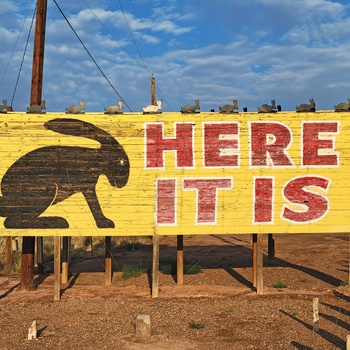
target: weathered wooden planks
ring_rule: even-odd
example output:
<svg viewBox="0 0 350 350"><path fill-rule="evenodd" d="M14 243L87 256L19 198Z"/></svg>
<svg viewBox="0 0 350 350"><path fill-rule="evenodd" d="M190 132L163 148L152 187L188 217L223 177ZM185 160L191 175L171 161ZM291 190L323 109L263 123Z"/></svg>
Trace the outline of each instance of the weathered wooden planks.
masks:
<svg viewBox="0 0 350 350"><path fill-rule="evenodd" d="M350 150L348 146L350 135L350 114L325 111L313 113L280 112L271 114L241 113L230 115L215 113L198 113L194 114L166 113L151 115L129 113L113 116L90 113L74 116L75 119L90 123L109 134L123 147L130 161L130 173L126 184L120 188L112 186L106 173L98 174L101 159L95 156L102 145L96 139L54 132L45 128L45 123L52 119L70 117L64 114L52 113L41 114L8 113L0 119L0 175L2 196L0 200L0 234L6 236L81 235L86 236L97 235L160 235L254 233L268 233L272 234L295 233L348 232L350 187ZM22 174L37 167L45 167L47 174L55 170L51 165L58 155L49 152L58 147L68 151L64 157L70 168L65 187L66 199L45 209L41 216L61 217L68 222L68 228L47 227L37 228L5 228L6 210L11 207L23 214L31 208L23 206L26 198L48 195L42 187L38 187L32 177L25 184ZM69 186L81 186L81 173L73 168L85 170L86 174L96 173L96 198L104 217L113 222L114 227L98 227L97 220L81 191L74 191ZM5 180L11 166L27 154L43 147L47 153L37 152L38 158L24 164L21 171L13 172L10 183L22 183L21 191L16 192L16 185L10 195L18 200L4 204ZM39 170L37 178L38 182L45 181ZM86 186L91 181L86 176ZM68 153L73 147L76 153ZM110 155L106 152L103 159Z"/></svg>

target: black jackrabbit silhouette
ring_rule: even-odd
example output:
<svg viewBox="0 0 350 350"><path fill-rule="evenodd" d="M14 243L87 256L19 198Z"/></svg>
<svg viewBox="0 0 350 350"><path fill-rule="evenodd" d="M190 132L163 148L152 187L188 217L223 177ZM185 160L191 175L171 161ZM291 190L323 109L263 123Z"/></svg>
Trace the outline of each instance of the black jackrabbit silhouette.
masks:
<svg viewBox="0 0 350 350"><path fill-rule="evenodd" d="M72 195L79 192L83 194L94 217L97 227L102 228L115 228L114 222L104 216L96 194L96 184L100 175L104 174L108 179L111 186L120 188L125 186L128 182L130 166L128 157L122 146L110 135L101 129L90 123L75 119L67 118L59 118L48 121L44 124L47 129L59 133L88 138L97 141L101 144L100 148L93 148L73 146L49 146L36 149L22 156L8 169L1 181L0 216L6 217L4 224L6 228L69 228L67 220L61 217L39 217L49 206L54 205L68 198Z"/></svg>

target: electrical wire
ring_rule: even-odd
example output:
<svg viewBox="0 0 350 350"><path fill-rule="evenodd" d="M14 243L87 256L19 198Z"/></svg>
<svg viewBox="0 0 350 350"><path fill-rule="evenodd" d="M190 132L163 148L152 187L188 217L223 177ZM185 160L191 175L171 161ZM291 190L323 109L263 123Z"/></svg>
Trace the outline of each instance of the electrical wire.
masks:
<svg viewBox="0 0 350 350"><path fill-rule="evenodd" d="M128 21L122 5L121 0L119 0L119 5L123 14L124 19L128 28L129 32L134 44L137 51L143 64L142 66L146 71L148 73L150 80L152 74L149 69L148 70L144 61L138 46L135 39ZM162 97L162 100L167 104L171 111L171 108L169 104L162 93L159 88L156 87L156 89Z"/></svg>
<svg viewBox="0 0 350 350"><path fill-rule="evenodd" d="M33 13L33 15L31 25L28 34L25 47L23 54L21 63L17 77L17 78L14 89L13 95L12 97L10 106L13 106L13 103L17 89L21 73L25 57L32 29L36 13L36 8Z"/></svg>
<svg viewBox="0 0 350 350"><path fill-rule="evenodd" d="M122 5L120 1L119 2L124 19L126 23L134 44L138 52L141 59L142 63L138 60L121 44L104 24L93 10L87 3L85 0L82 0L85 5L90 11L96 19L111 37L121 48L124 51L142 68L146 71L150 80L151 80L152 74L155 74L147 68L140 51L135 40L130 26L128 22L127 17L125 13ZM157 85L156 88L157 93L161 96L162 100L163 101L167 104L170 110L172 110L172 109L164 95Z"/></svg>
<svg viewBox="0 0 350 350"><path fill-rule="evenodd" d="M132 39L136 49L138 53L143 64L144 69L148 72L147 68L140 51L134 37L129 24L126 17L121 1L122 0L119 0L119 5L121 9L123 16L127 26Z"/></svg>
<svg viewBox="0 0 350 350"><path fill-rule="evenodd" d="M81 39L67 18L58 4L56 0L53 0L63 17L66 21L81 44L84 48L87 53L98 69L106 80L113 90L119 97L131 112L132 112L131 108L129 106L126 102L121 96L115 88L111 82L105 74L94 58Z"/></svg>
<svg viewBox="0 0 350 350"><path fill-rule="evenodd" d="M6 74L10 63L12 59L16 48L22 32L26 21L32 6L34 0L32 0L28 9L24 20L18 36L13 49L11 55L5 68L4 72L0 81L0 87L2 83Z"/></svg>
<svg viewBox="0 0 350 350"><path fill-rule="evenodd" d="M153 73L149 71L145 65L140 62L128 51L127 50L113 35L109 30L103 23L96 14L86 2L85 0L82 0L86 6L94 16L101 25L106 31L120 47L120 48L128 54L134 61L148 72L151 74Z"/></svg>

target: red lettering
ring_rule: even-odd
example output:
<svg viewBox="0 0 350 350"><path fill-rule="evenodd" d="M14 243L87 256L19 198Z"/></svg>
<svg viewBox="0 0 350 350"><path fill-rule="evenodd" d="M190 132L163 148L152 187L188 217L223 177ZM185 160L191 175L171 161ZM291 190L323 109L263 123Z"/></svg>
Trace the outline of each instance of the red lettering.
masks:
<svg viewBox="0 0 350 350"><path fill-rule="evenodd" d="M266 167L270 165L281 167L294 166L293 162L287 151L291 143L292 133L290 129L284 124L277 122L250 122L251 142L251 166L256 167Z"/></svg>
<svg viewBox="0 0 350 350"><path fill-rule="evenodd" d="M164 137L164 124L162 123L145 124L146 134L146 168L164 168L164 151L176 151L176 158L175 162L177 167L194 167L193 134L193 127L192 123L176 123L176 137Z"/></svg>
<svg viewBox="0 0 350 350"><path fill-rule="evenodd" d="M239 130L238 123L204 123L204 167L220 167L224 166L229 167L237 167L239 158L237 154L232 154L237 152L239 148L239 143L238 134Z"/></svg>
<svg viewBox="0 0 350 350"><path fill-rule="evenodd" d="M183 179L183 190L196 190L196 224L216 224L217 218L217 213L218 189L232 189L233 185L233 178L221 178L209 179Z"/></svg>
<svg viewBox="0 0 350 350"><path fill-rule="evenodd" d="M302 164L305 166L338 166L339 164L338 154L335 150L335 144L334 136L330 136L329 134L338 134L338 122L304 122L303 127L303 145ZM329 135L323 135L324 138L320 137L321 133Z"/></svg>
<svg viewBox="0 0 350 350"><path fill-rule="evenodd" d="M315 187L327 191L331 180L317 176L305 176L303 177L299 177L289 181L285 186L283 194L286 200L301 207L302 209L298 211L290 208L285 205L282 211L282 218L293 222L300 223L313 222L323 217L329 210L329 203L328 198L319 193L310 191L310 187Z"/></svg>
<svg viewBox="0 0 350 350"><path fill-rule="evenodd" d="M176 179L157 179L156 200L156 220L157 224L166 224L170 225L172 224L176 224L176 214L175 216L176 208Z"/></svg>
<svg viewBox="0 0 350 350"><path fill-rule="evenodd" d="M274 179L270 177L259 177L254 179L254 204L253 223L273 223L273 195Z"/></svg>

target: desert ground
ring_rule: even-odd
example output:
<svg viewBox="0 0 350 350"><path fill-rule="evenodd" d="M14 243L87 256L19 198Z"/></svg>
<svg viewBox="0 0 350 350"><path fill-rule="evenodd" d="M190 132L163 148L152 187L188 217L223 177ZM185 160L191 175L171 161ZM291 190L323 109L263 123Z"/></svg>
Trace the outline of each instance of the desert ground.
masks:
<svg viewBox="0 0 350 350"><path fill-rule="evenodd" d="M167 350L225 349L242 350L288 349L309 350L346 349L346 341L350 328L349 247L349 235L336 233L317 235L275 235L275 259L268 259L267 238L264 239L263 293L259 296L252 286L252 256L250 235L184 236L184 262L192 267L201 266L201 272L194 274L189 271L184 275L184 285L177 285L175 276L164 272L160 272L159 298L151 298L152 242L146 242L129 246L122 245L113 247L113 278L111 286L105 286L104 261L104 248L91 250L72 259L69 266L69 282L61 285L61 301L53 301L54 290L52 260L45 263L45 274L35 276L35 290L30 292L20 291L20 275L15 273L0 273L0 349L115 349L136 350L140 349ZM160 266L176 258L176 236L169 236L160 238ZM135 319L140 314L151 315L151 339L138 339L135 334ZM141 267L143 272L137 277L125 278L122 271L128 265ZM313 299L318 297L319 315L319 331L313 330ZM37 339L28 341L28 329L35 319L37 326Z"/></svg>

